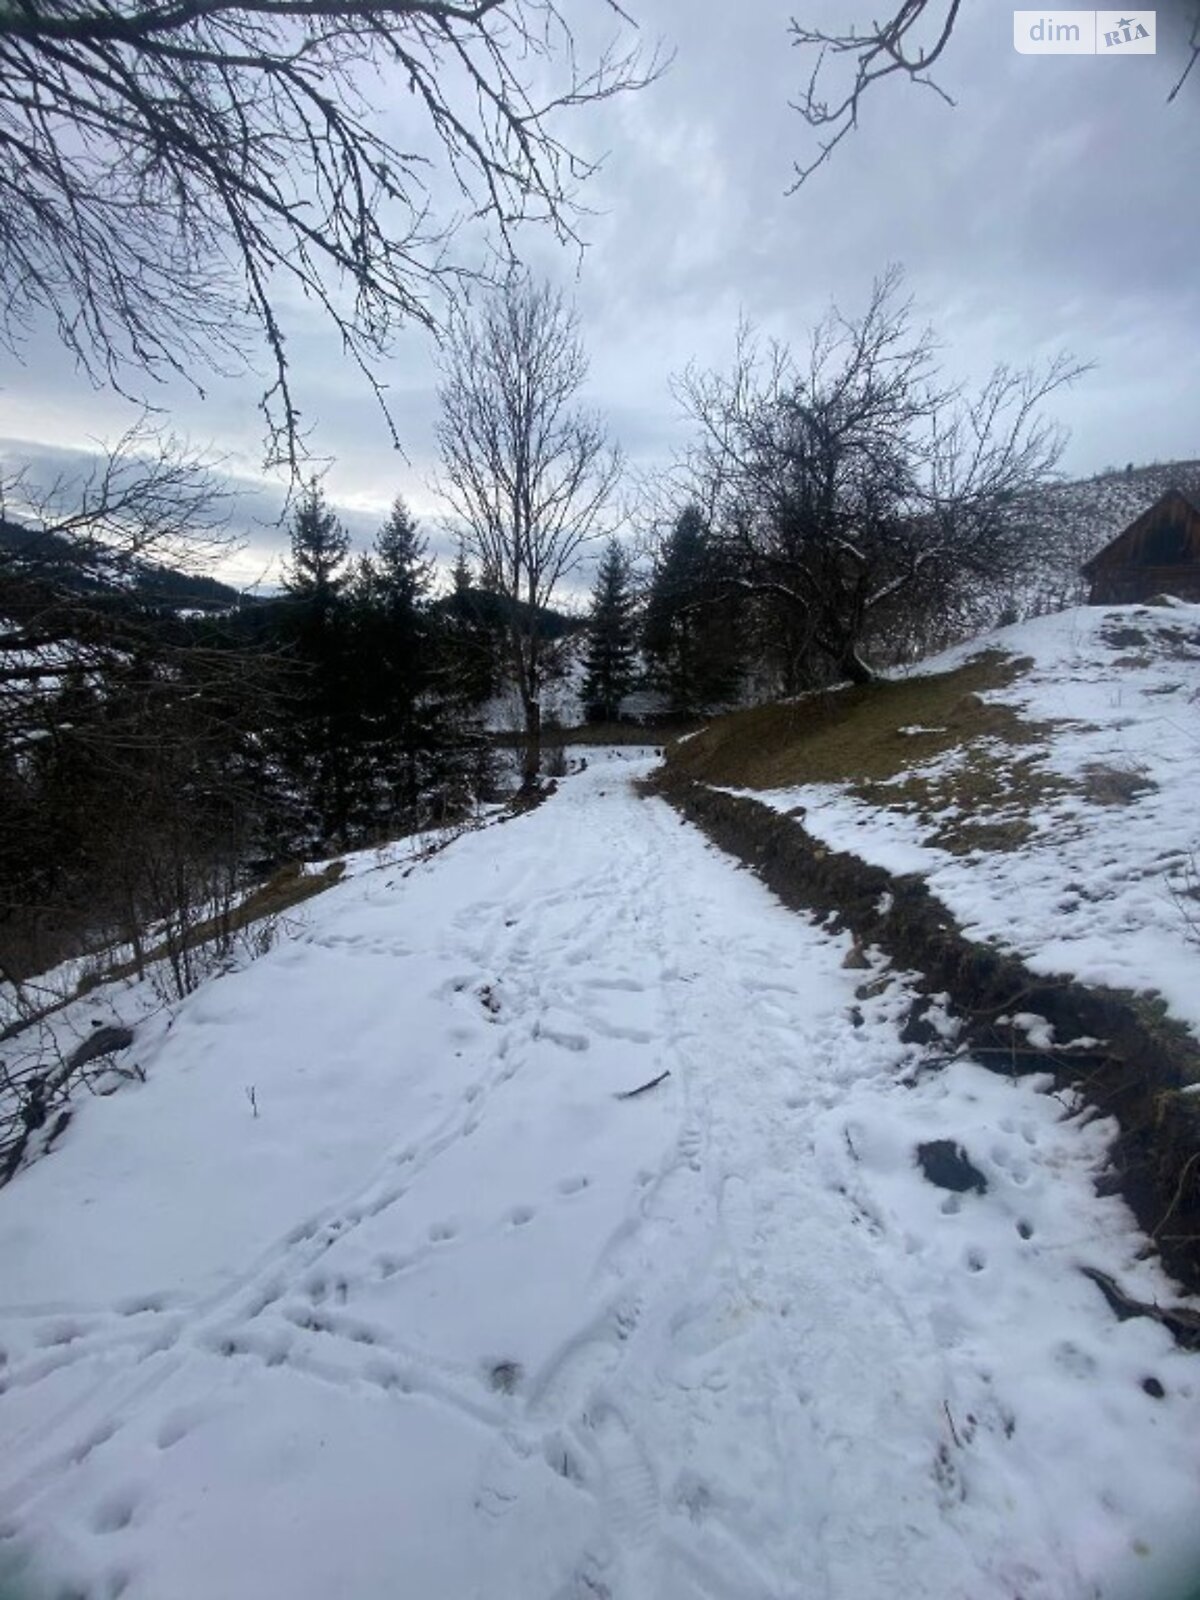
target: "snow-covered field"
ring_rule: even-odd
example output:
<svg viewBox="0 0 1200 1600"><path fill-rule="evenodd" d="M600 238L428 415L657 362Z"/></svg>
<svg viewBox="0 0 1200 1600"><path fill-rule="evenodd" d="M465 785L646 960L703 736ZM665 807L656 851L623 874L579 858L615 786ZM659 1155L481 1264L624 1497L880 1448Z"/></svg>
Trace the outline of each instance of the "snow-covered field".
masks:
<svg viewBox="0 0 1200 1600"><path fill-rule="evenodd" d="M940 672L959 665L986 647L1031 660L1031 667L1007 688L990 691L983 698L1011 705L1028 722L1053 724L1051 735L1036 752L1039 771L1066 779L1063 791L1028 806L1018 796L1008 813L1031 825L1033 837L1018 849L976 850L956 856L930 842L930 821L898 798L895 807L869 803L842 786L821 784L754 793L754 797L785 811L804 806L804 825L817 839L897 872L920 872L973 939L996 938L1040 972L1070 974L1087 982L1161 993L1173 1015L1200 1031L1200 605L1175 604L1075 609L1006 628L921 663L920 672ZM904 774L938 778L968 754L958 749ZM954 820L948 811L931 820Z"/></svg>
<svg viewBox="0 0 1200 1600"><path fill-rule="evenodd" d="M1101 1268L1142 1299L1171 1296L1121 1202L1092 1192L1109 1130L1034 1080L1008 1081L965 1061L930 1072L897 1036L908 998L900 975L859 1000L844 940L793 914L632 782L649 761L603 753L535 813L464 837L411 871L365 870L317 899L273 951L143 1022L134 1048L147 1080L83 1105L59 1147L0 1192L0 1550L13 1595L100 1600L863 1600L1131 1600L1168 1581L1200 1489L1195 1420L1200 1370L1151 1319L1117 1321L1081 1266ZM960 1141L987 1189L953 1194L925 1180L914 1152L927 1139Z"/></svg>

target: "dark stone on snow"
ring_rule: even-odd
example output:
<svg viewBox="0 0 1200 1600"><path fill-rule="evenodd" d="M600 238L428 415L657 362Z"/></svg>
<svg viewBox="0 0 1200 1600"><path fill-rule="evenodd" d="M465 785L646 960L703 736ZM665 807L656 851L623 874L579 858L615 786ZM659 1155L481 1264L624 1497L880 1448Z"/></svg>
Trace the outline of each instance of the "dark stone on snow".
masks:
<svg viewBox="0 0 1200 1600"><path fill-rule="evenodd" d="M96 1059L126 1048L132 1044L134 1036L132 1029L118 1025L100 1026L73 1051L67 1062L68 1068L75 1070Z"/></svg>
<svg viewBox="0 0 1200 1600"><path fill-rule="evenodd" d="M970 1161L963 1147L950 1140L936 1140L923 1143L917 1147L917 1157L925 1177L932 1183L947 1190L960 1193L972 1190L982 1195L987 1189L986 1179Z"/></svg>
<svg viewBox="0 0 1200 1600"><path fill-rule="evenodd" d="M1160 1380L1150 1375L1142 1381L1142 1389L1153 1398L1160 1399L1165 1398L1165 1389Z"/></svg>
<svg viewBox="0 0 1200 1600"><path fill-rule="evenodd" d="M522 1368L519 1363L509 1360L503 1360L492 1366L488 1374L489 1383L496 1392L507 1394L515 1393L522 1376Z"/></svg>
<svg viewBox="0 0 1200 1600"><path fill-rule="evenodd" d="M928 1020L929 1002L918 1000L912 1008L900 1034L900 1041L905 1044L927 1046L940 1042L941 1036L936 1027Z"/></svg>

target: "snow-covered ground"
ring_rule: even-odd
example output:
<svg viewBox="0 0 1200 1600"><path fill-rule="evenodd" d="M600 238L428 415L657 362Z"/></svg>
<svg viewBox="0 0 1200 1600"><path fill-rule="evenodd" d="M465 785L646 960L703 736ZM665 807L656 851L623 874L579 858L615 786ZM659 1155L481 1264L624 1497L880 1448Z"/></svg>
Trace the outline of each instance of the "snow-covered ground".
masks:
<svg viewBox="0 0 1200 1600"><path fill-rule="evenodd" d="M586 634L578 633L550 643L545 649L551 664L541 695L542 715L546 727L576 728L585 721L586 715L582 692L586 671ZM524 729L525 719L520 696L515 683L507 682L481 707L481 723L490 732L518 732Z"/></svg>
<svg viewBox="0 0 1200 1600"><path fill-rule="evenodd" d="M1200 623L1200 605L1169 605L1080 608L1005 628L922 663L918 672L940 672L961 664L987 647L1031 660L1032 666L1012 684L983 697L1013 706L1024 720L1054 724L1050 735L1036 751L1039 770L1068 780L1063 790L1030 806L1018 797L1007 813L1032 825L1033 837L1018 849L978 850L955 856L931 843L929 821L899 799L894 807L868 803L844 786L813 784L753 794L782 811L805 807L804 827L822 842L898 872L920 872L973 939L996 938L1040 972L1070 974L1088 982L1161 993L1172 1013L1200 1033ZM960 749L905 774L934 777L953 768L968 753Z"/></svg>
<svg viewBox="0 0 1200 1600"><path fill-rule="evenodd" d="M886 977L859 1000L845 940L788 911L658 801L638 799L631 782L650 763L616 752L596 758L535 813L464 837L411 871L365 870L307 905L303 923L260 959L143 1022L134 1048L147 1079L84 1105L59 1146L0 1192L0 1560L20 1596L143 1600L857 1600L1133 1600L1167 1577L1200 1490L1196 1365L1154 1320L1117 1321L1081 1266L1101 1268L1142 1299L1171 1296L1119 1201L1091 1188L1110 1131L1034 1080L1008 1081L965 1061L930 1072L898 1037L905 980ZM925 1180L914 1151L929 1139L960 1141L988 1187L954 1194Z"/></svg>

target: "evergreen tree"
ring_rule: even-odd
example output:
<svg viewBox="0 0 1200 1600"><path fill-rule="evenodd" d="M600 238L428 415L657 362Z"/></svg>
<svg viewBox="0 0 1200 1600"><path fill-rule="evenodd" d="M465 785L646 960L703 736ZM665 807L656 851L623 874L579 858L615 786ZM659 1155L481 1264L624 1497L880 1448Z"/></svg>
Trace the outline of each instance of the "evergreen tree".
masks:
<svg viewBox="0 0 1200 1600"><path fill-rule="evenodd" d="M290 726L284 730L283 760L303 788L311 829L320 841L344 840L355 808L355 791L360 779L357 760L361 736L356 688L353 680L349 606L347 600L349 536L325 499L319 483L313 478L296 506L291 527L291 560L285 575L284 633L299 671L292 696Z"/></svg>
<svg viewBox="0 0 1200 1600"><path fill-rule="evenodd" d="M428 544L402 497L397 496L385 523L377 535L375 547L377 565L386 601L393 615L410 627L430 590L433 567L428 555Z"/></svg>
<svg viewBox="0 0 1200 1600"><path fill-rule="evenodd" d="M357 616L355 678L368 724L371 765L377 788L376 806L384 805L388 823L413 823L441 735L432 694L435 671L433 627L427 606L433 568L425 539L403 501L398 497L376 539L373 557L363 561L355 590Z"/></svg>
<svg viewBox="0 0 1200 1600"><path fill-rule="evenodd" d="M666 539L655 568L643 630L643 648L651 664L653 680L669 694L672 711L688 715L726 702L735 694L740 677L736 606L722 581L720 558L700 508L692 503L681 512Z"/></svg>
<svg viewBox="0 0 1200 1600"><path fill-rule="evenodd" d="M294 510L291 531L291 561L284 578L284 587L287 594L304 603L313 613L325 615L331 611L346 582L345 564L349 553L349 535L326 501L318 480L314 476Z"/></svg>
<svg viewBox="0 0 1200 1600"><path fill-rule="evenodd" d="M460 545L453 573L451 593L441 605L443 658L446 690L464 712L476 708L496 693L500 683L498 630L489 624L482 602L481 589L476 583L464 547Z"/></svg>
<svg viewBox="0 0 1200 1600"><path fill-rule="evenodd" d="M589 718L598 721L616 721L622 699L632 686L635 678L635 638L629 564L626 554L618 539L614 537L608 541L598 570L588 627L588 644L583 694Z"/></svg>

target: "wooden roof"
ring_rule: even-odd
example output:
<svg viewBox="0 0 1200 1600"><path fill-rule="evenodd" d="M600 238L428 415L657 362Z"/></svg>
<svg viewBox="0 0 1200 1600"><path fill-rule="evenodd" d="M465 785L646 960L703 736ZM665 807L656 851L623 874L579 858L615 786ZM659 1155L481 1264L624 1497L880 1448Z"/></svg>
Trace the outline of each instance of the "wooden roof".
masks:
<svg viewBox="0 0 1200 1600"><path fill-rule="evenodd" d="M1171 527L1179 529L1183 541L1178 554L1171 559L1170 565L1200 563L1200 511L1179 489L1171 488L1086 563L1082 567L1083 575L1091 577L1104 568L1119 566L1151 566L1160 564L1147 556L1146 545L1151 536L1159 530Z"/></svg>

